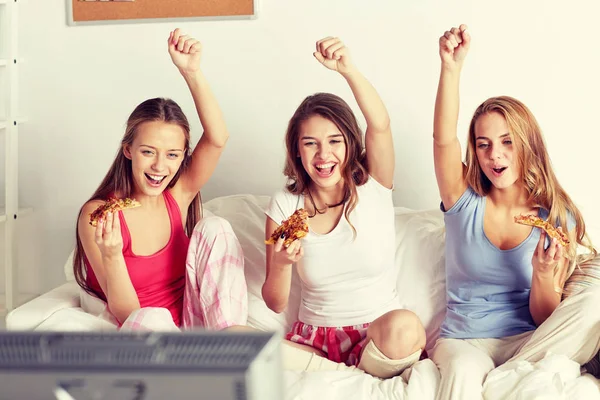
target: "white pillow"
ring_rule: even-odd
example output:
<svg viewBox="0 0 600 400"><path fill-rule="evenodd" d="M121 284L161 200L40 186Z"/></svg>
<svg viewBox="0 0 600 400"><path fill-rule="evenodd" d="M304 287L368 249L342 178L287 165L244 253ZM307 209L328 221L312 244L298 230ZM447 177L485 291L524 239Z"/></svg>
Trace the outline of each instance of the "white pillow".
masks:
<svg viewBox="0 0 600 400"><path fill-rule="evenodd" d="M439 330L445 316L446 304L445 265L444 249L445 233L443 215L440 210L420 211L415 211L404 208L396 208L396 264L399 269L399 274L397 288L401 303L405 308L414 312L421 320L426 330L427 336L427 351L433 346L439 335Z"/></svg>
<svg viewBox="0 0 600 400"><path fill-rule="evenodd" d="M74 275L73 268L73 264L74 250L73 250L68 257L68 258L63 268L63 269L65 276L67 282L75 280Z"/></svg>
<svg viewBox="0 0 600 400"><path fill-rule="evenodd" d="M428 348L433 345L439 333L439 328L443 319L445 310L444 235L444 226L442 214L439 210L427 211L416 211L400 208L396 208L396 262L399 268L398 291L403 306L415 312L421 319L426 328L428 339ZM264 233L265 220L264 209L268 206L269 196L236 195L212 199L204 205L205 209L228 220L231 224L243 249L246 263L245 268L249 294L249 325L268 330L287 331L297 319L300 299L300 287L298 275L294 272L288 308L279 315L268 309L261 296L261 290L265 277L265 256Z"/></svg>
<svg viewBox="0 0 600 400"><path fill-rule="evenodd" d="M444 225L442 213L438 210L426 211L416 211L404 208L395 208L396 236L396 262L399 269L398 291L402 306L416 313L420 318L427 331L427 350L433 345L439 334L439 329L444 317L445 308ZM243 250L245 259L245 273L248 287L249 303L248 324L259 329L286 332L297 319L300 300L300 281L294 268L290 297L287 309L279 315L267 307L262 298L261 290L265 277L265 256L264 231L266 218L264 213L269 201L269 196L234 195L212 199L204 204L204 215L218 215L230 222ZM73 260L73 251L64 265L64 271L67 281L74 280L72 264Z"/></svg>

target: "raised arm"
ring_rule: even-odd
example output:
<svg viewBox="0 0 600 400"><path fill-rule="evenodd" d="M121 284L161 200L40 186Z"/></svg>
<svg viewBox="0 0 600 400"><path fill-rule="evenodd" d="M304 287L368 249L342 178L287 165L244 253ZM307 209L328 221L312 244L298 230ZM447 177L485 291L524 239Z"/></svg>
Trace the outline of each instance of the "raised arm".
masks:
<svg viewBox="0 0 600 400"><path fill-rule="evenodd" d="M110 312L116 317L119 322L124 322L132 311L140 308L139 300L128 273L122 251L123 245L118 214L109 213L104 221L99 221L96 227L89 226L89 215L102 201L91 201L84 206L78 220L78 232L87 258L106 298Z"/></svg>
<svg viewBox="0 0 600 400"><path fill-rule="evenodd" d="M201 45L199 41L186 35L182 35L178 28L169 35L168 50L174 64L179 70L191 92L200 121L204 131L191 156L189 168L182 174L173 191L180 191L185 204L189 205L197 193L213 174L229 136L222 113L205 77L200 68Z"/></svg>
<svg viewBox="0 0 600 400"><path fill-rule="evenodd" d="M464 168L461 158L461 149L457 134L457 127L459 107L459 83L462 66L470 45L470 36L467 30L467 26L463 24L458 28L453 28L445 33L439 40L439 52L441 60L441 69L434 114L434 155L435 171L440 194L445 210L450 209L465 191L467 186L465 179Z"/></svg>
<svg viewBox="0 0 600 400"><path fill-rule="evenodd" d="M365 141L368 171L371 176L384 186L389 188L393 186L395 159L393 140L390 125L390 119L386 108L376 90L366 78L359 71L352 62L348 48L337 38L327 37L317 42L314 56L322 64L329 69L339 72L347 81L360 108L365 118L367 125L365 136Z"/></svg>
<svg viewBox="0 0 600 400"><path fill-rule="evenodd" d="M304 255L300 240L296 240L290 244L286 249L283 245L284 241L281 237L274 245L266 245L266 277L262 289L262 293L263 299L269 308L277 313L281 313L286 309L289 298L291 284L293 263L294 264ZM270 217L267 217L265 231L265 240L268 240L278 226Z"/></svg>

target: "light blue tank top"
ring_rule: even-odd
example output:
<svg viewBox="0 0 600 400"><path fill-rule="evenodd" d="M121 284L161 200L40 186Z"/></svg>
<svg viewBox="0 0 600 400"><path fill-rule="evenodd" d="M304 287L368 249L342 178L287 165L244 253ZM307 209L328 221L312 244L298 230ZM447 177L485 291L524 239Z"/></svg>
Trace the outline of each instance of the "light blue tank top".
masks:
<svg viewBox="0 0 600 400"><path fill-rule="evenodd" d="M533 229L528 237L520 244L510 250L501 250L489 241L483 230L483 220L485 209L485 198L478 195L469 187L452 208L445 213L446 239L445 247L446 266L447 304L446 316L441 329L441 337L466 339L471 338L497 338L515 335L537 329L529 310L529 298L532 276L532 257L540 237L541 229ZM549 211L540 208L539 217L546 219Z"/></svg>

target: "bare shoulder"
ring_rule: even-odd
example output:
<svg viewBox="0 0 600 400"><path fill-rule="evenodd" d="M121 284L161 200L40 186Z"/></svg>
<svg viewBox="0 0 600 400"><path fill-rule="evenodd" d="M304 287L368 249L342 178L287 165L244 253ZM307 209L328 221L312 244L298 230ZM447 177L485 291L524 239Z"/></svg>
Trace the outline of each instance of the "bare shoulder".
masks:
<svg viewBox="0 0 600 400"><path fill-rule="evenodd" d="M195 194L192 196L186 195L179 185L178 186L179 182L171 188L167 189L179 207L182 215L187 215L186 211L194 199Z"/></svg>

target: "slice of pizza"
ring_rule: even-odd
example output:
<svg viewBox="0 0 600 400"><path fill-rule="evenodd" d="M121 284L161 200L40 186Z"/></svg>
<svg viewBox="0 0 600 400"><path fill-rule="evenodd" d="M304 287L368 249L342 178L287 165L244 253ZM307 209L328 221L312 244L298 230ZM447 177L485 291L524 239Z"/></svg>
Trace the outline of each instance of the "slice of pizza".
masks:
<svg viewBox="0 0 600 400"><path fill-rule="evenodd" d="M569 246L570 242L567 234L561 230L559 230L547 221L544 220L537 216L533 215L520 215L514 217L515 222L521 224L530 226L537 227L544 230L549 236L558 240L561 245L565 247Z"/></svg>
<svg viewBox="0 0 600 400"><path fill-rule="evenodd" d="M284 246L287 247L295 240L305 237L309 233L308 220L308 212L302 208L297 210L274 231L271 236L270 239L265 241L266 244L275 244L282 235L284 236Z"/></svg>
<svg viewBox="0 0 600 400"><path fill-rule="evenodd" d="M116 212L121 210L133 208L140 207L141 205L137 200L129 198L119 199L112 197L105 202L96 208L90 215L90 225L96 227L98 222L102 218L104 218L107 213L112 212Z"/></svg>

